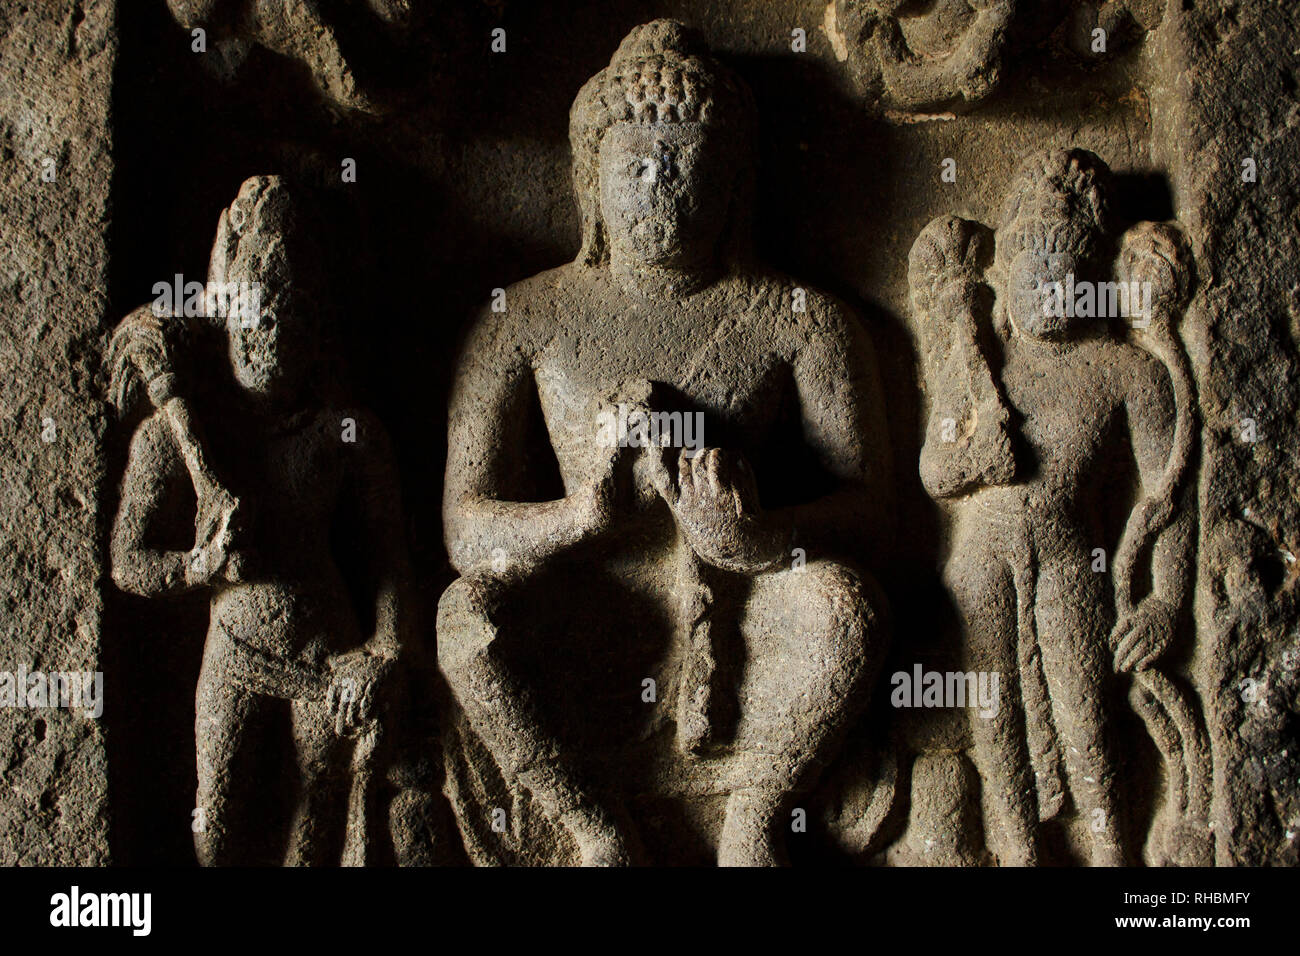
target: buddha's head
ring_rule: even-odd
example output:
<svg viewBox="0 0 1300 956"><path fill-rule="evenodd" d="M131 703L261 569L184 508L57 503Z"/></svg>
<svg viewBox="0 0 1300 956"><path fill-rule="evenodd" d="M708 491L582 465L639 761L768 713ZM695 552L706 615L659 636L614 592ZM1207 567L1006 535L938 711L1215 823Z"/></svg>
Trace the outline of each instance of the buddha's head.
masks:
<svg viewBox="0 0 1300 956"><path fill-rule="evenodd" d="M745 217L752 189L752 146L756 112L748 88L730 70L699 52L696 37L677 21L659 20L635 28L624 40L608 66L584 85L570 112L570 131L575 187L582 217L583 237L581 260L588 264L607 262L686 269L704 267L734 256L747 237Z"/></svg>
<svg viewBox="0 0 1300 956"><path fill-rule="evenodd" d="M1016 331L1035 338L1052 339L1067 338L1095 319L1073 315L1071 309L1057 308L1067 287L1082 281L1096 281L1100 273L1108 231L1105 186L1109 171L1097 156L1081 149L1047 151L1030 157L1020 168L1007 195L997 236L996 258L1004 279L1003 304Z"/></svg>

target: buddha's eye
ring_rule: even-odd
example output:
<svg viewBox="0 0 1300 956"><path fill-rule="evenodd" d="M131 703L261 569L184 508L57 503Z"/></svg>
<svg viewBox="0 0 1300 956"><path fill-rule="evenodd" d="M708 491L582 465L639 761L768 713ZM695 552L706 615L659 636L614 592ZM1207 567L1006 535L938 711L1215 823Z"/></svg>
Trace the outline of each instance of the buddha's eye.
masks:
<svg viewBox="0 0 1300 956"><path fill-rule="evenodd" d="M654 159L649 157L635 159L628 167L629 176L649 182L655 181L657 171L657 165Z"/></svg>

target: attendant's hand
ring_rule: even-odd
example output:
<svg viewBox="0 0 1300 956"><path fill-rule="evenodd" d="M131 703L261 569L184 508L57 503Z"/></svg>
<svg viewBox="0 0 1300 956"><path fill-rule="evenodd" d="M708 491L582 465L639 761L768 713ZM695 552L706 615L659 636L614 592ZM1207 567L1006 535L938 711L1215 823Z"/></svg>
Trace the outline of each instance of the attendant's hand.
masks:
<svg viewBox="0 0 1300 956"><path fill-rule="evenodd" d="M1115 648L1114 665L1116 672L1121 673L1146 669L1167 650L1172 638L1177 615L1175 609L1165 602L1155 597L1147 597L1129 614L1117 624L1111 635L1111 646Z"/></svg>
<svg viewBox="0 0 1300 956"><path fill-rule="evenodd" d="M363 647L330 658L331 683L328 690L326 703L330 714L335 719L335 731L339 737L351 736L370 719L373 710L376 690L393 667L394 659L373 654Z"/></svg>

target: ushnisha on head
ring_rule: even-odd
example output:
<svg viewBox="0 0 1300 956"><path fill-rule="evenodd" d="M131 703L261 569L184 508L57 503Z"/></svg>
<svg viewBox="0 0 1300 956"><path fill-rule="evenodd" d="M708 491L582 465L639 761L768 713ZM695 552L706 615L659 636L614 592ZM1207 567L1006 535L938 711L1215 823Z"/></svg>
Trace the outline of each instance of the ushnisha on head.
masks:
<svg viewBox="0 0 1300 956"><path fill-rule="evenodd" d="M323 261L320 248L285 182L277 176L256 176L245 181L233 203L222 212L209 266L209 280L214 283L247 284L257 290L258 314L231 313L225 319L231 365L238 385L254 397L279 401L298 397L322 351L322 340L327 326L323 312Z"/></svg>
<svg viewBox="0 0 1300 956"><path fill-rule="evenodd" d="M741 257L747 241L747 212L752 191L755 109L750 91L734 73L700 51L699 39L679 21L658 20L633 28L607 66L583 86L570 112L570 129L574 182L582 219L581 263L592 265L607 263L690 270Z"/></svg>
<svg viewBox="0 0 1300 956"><path fill-rule="evenodd" d="M1063 314L1044 306L1052 284L1094 280L1103 272L1109 234L1107 195L1109 170L1097 156L1083 149L1047 151L1030 157L1015 176L1005 201L996 240L996 262L1006 281L1004 303L1008 315L1017 331L1038 338L1064 338L1092 319Z"/></svg>

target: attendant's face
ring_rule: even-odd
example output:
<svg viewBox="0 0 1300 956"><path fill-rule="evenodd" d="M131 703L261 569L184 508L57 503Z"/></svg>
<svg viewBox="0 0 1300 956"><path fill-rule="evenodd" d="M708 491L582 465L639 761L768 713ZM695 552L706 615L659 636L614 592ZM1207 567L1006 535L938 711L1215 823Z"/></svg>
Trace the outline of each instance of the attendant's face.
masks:
<svg viewBox="0 0 1300 956"><path fill-rule="evenodd" d="M680 267L703 266L712 261L725 222L734 174L716 136L700 123L639 124L617 123L604 135L599 152L599 191L600 207L612 253L617 260L641 264Z"/></svg>
<svg viewBox="0 0 1300 956"><path fill-rule="evenodd" d="M230 361L238 384L249 393L260 398L283 399L296 395L303 385L317 345L314 335L316 324L312 315L304 310L309 307L301 299L284 292L279 292L262 301L259 317L231 316L227 322Z"/></svg>
<svg viewBox="0 0 1300 956"><path fill-rule="evenodd" d="M1071 253L1048 253L1026 250L1018 254L1011 264L1007 275L1010 315L1017 330L1032 337L1045 339L1066 337L1088 320L1067 314L1066 296L1070 294L1070 286L1084 278L1077 273L1078 259Z"/></svg>

